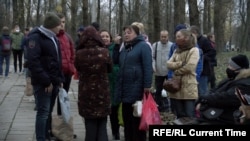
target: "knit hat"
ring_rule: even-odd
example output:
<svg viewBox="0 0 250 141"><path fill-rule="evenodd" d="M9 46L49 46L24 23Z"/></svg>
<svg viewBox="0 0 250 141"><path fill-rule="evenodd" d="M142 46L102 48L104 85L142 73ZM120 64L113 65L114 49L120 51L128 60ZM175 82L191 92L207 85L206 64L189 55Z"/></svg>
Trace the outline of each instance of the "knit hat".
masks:
<svg viewBox="0 0 250 141"><path fill-rule="evenodd" d="M179 24L175 27L174 34L177 34L175 33L182 29L187 29L186 25L184 24Z"/></svg>
<svg viewBox="0 0 250 141"><path fill-rule="evenodd" d="M9 28L6 26L5 25L2 29L3 34L8 35L9 33Z"/></svg>
<svg viewBox="0 0 250 141"><path fill-rule="evenodd" d="M229 65L236 69L247 68L249 68L249 61L246 55L239 54L239 55L232 57L229 61Z"/></svg>
<svg viewBox="0 0 250 141"><path fill-rule="evenodd" d="M61 20L55 13L49 12L48 12L45 17L43 25L44 27L50 29L54 28L59 25L61 24Z"/></svg>
<svg viewBox="0 0 250 141"><path fill-rule="evenodd" d="M77 32L81 31L82 33L84 30L84 26L80 26L78 30L77 31Z"/></svg>

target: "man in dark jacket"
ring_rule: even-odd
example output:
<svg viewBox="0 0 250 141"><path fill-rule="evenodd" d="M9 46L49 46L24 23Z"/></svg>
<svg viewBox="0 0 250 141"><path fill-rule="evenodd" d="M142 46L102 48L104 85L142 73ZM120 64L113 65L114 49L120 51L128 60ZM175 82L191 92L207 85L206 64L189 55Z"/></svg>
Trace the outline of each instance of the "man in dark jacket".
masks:
<svg viewBox="0 0 250 141"><path fill-rule="evenodd" d="M51 115L55 101L57 94L58 96L59 87L62 87L63 80L64 80L61 67L62 62L61 58L61 54L60 45L56 37L60 30L61 22L60 18L54 13L48 13L46 14L43 25L37 28L34 28L28 36L27 55L28 63L28 67L31 73L31 78L35 93L36 97L37 112L36 119L36 141L45 141L46 138L50 140L50 136L49 132L51 131Z"/></svg>
<svg viewBox="0 0 250 141"><path fill-rule="evenodd" d="M235 89L238 88L245 93L249 93L250 91L250 74L249 63L248 58L244 55L239 54L239 55L232 57L229 61L228 66L226 70L227 76L227 78L223 80L213 89L208 93L210 94L202 95L200 96L197 102L197 106L196 109L200 111L200 116L199 120L204 121L209 124L233 124L235 123L233 115L234 111L238 109L240 105L240 101L235 94Z"/></svg>
<svg viewBox="0 0 250 141"><path fill-rule="evenodd" d="M198 81L198 90L199 96L202 95L206 94L208 90L208 80L211 75L211 63L213 63L215 54L216 56L216 52L211 45L211 44L208 39L201 34L200 29L196 26L191 26L190 29L191 32L196 35L197 39L197 43L200 49L202 50L203 54L203 66L201 75L199 80Z"/></svg>

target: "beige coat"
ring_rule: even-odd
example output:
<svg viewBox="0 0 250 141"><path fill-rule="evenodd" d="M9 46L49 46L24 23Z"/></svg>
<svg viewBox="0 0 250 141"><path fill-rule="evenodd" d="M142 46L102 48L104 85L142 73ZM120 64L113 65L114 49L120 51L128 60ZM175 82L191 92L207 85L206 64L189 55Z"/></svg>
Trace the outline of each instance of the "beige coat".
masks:
<svg viewBox="0 0 250 141"><path fill-rule="evenodd" d="M177 99L197 99L198 97L198 84L196 78L196 68L198 63L199 57L199 51L197 47L195 47L191 48L191 49L183 51L175 51L171 58L167 61L167 68L173 70L174 74L173 77L182 77L182 83L181 90L175 93L169 93L170 98Z"/></svg>

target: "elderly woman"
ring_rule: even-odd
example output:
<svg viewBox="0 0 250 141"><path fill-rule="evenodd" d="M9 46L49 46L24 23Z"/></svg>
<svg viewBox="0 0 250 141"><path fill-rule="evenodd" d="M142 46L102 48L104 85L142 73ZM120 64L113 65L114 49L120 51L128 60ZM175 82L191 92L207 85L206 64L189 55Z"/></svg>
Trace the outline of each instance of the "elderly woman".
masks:
<svg viewBox="0 0 250 141"><path fill-rule="evenodd" d="M151 49L149 45L145 41L142 35L141 35L138 27L134 25L131 25L124 28L124 48L122 48L119 57L119 64L120 68L118 76L118 80L115 94L116 100L122 103L122 111L124 123L124 127L125 141L146 141L146 131L139 131L140 118L133 116L133 109L132 105L137 101L142 99L144 93L150 92L153 71L152 66L152 60Z"/></svg>
<svg viewBox="0 0 250 141"><path fill-rule="evenodd" d="M75 66L79 74L79 81L78 92L79 90L78 99L78 105L79 113L84 119L86 131L85 141L108 141L107 128L107 118L111 111L110 92L109 86L108 73L110 73L112 69L112 63L111 58L108 50L105 46L99 34L94 27L90 26L85 28L83 35L80 41L79 47L76 53L75 62Z"/></svg>

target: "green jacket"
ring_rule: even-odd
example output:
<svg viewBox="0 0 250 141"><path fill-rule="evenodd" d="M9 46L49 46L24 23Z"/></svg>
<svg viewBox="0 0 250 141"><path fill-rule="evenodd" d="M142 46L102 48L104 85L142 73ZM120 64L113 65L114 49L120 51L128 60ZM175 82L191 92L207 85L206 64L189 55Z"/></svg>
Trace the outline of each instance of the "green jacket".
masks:
<svg viewBox="0 0 250 141"><path fill-rule="evenodd" d="M12 39L12 49L15 50L22 50L21 45L24 38L24 34L21 32L14 32L10 34L10 35Z"/></svg>

